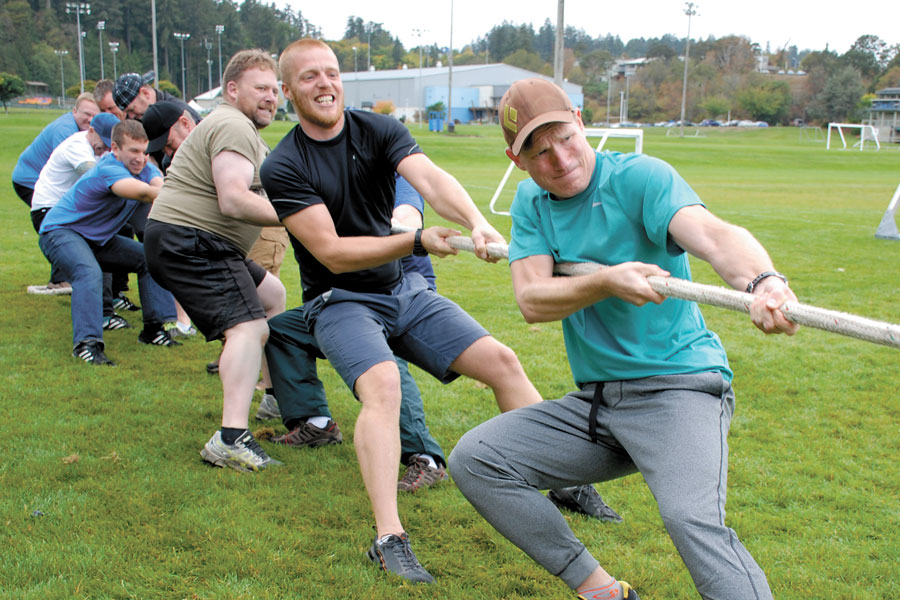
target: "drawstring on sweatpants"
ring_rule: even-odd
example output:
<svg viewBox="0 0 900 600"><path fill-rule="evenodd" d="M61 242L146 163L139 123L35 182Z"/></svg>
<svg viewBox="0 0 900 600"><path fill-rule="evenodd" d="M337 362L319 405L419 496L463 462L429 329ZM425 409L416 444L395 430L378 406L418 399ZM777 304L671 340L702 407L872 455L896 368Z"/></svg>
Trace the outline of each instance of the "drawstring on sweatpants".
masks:
<svg viewBox="0 0 900 600"><path fill-rule="evenodd" d="M600 403L602 400L603 382L596 382L594 392L589 413L589 435L592 443L598 443L596 428L596 421Z"/></svg>

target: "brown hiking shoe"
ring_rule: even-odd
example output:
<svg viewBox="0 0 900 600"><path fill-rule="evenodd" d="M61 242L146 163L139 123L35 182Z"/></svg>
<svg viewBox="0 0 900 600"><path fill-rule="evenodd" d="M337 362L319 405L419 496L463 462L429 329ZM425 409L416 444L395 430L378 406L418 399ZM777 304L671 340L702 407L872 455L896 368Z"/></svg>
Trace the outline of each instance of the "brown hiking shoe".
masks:
<svg viewBox="0 0 900 600"><path fill-rule="evenodd" d="M334 444L338 444L342 442L342 435L337 425L333 420L329 420L325 428L320 428L306 422L301 422L296 428L285 434L272 438L271 442L297 447L309 447L313 448L326 445Z"/></svg>
<svg viewBox="0 0 900 600"><path fill-rule="evenodd" d="M431 467L428 459L417 454L412 456L404 474L398 482L398 491L415 492L422 488L428 487L448 478L444 466Z"/></svg>

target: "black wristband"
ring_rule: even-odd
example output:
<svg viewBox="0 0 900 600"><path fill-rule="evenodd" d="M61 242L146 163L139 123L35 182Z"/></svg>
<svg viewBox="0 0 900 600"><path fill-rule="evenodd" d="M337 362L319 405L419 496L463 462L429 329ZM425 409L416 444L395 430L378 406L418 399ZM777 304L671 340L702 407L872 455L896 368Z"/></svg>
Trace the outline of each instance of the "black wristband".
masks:
<svg viewBox="0 0 900 600"><path fill-rule="evenodd" d="M428 251L424 247L421 242L421 237L424 230L420 228L415 231L413 249L412 255L417 256L428 256Z"/></svg>
<svg viewBox="0 0 900 600"><path fill-rule="evenodd" d="M746 292L748 293L752 293L760 282L765 279L769 277L775 277L781 279L787 286L788 280L785 275L779 272L775 271L767 271L760 274L755 278L747 285Z"/></svg>

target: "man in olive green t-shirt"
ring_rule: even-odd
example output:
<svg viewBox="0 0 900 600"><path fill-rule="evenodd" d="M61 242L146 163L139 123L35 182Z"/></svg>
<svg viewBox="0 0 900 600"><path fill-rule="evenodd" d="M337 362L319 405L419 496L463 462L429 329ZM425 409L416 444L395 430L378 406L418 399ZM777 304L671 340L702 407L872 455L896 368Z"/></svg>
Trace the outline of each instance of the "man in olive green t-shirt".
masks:
<svg viewBox="0 0 900 600"><path fill-rule="evenodd" d="M261 226L280 224L259 180L259 167L269 150L258 131L273 121L277 103L277 66L268 54L256 49L238 52L228 63L223 78L223 102L183 140L169 167L164 185L151 211L145 234L145 251L152 276L172 292L207 340L224 339L219 371L224 394L222 426L202 449L201 456L214 465L254 472L280 462L269 457L248 431L248 413L262 362L262 350L268 336L267 319L285 310L285 290L280 281L246 256L259 234ZM264 383L269 376L263 369Z"/></svg>

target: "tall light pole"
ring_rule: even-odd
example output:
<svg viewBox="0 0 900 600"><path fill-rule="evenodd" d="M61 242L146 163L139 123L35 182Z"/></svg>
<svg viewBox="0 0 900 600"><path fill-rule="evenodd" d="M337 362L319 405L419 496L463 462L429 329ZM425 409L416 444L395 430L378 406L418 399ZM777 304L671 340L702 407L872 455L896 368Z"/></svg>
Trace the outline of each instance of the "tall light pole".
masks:
<svg viewBox="0 0 900 600"><path fill-rule="evenodd" d="M158 35L156 11L156 0L151 0L151 21L152 43L153 68L154 80L154 88L158 90L159 88L158 41Z"/></svg>
<svg viewBox="0 0 900 600"><path fill-rule="evenodd" d="M354 102L354 107L359 108L358 104L359 90L358 72L357 63L357 50L358 50L356 46L352 46L352 50L354 54L354 75L356 82L356 102Z"/></svg>
<svg viewBox="0 0 900 600"><path fill-rule="evenodd" d="M105 19L97 22L97 26L99 41L98 49L100 56L100 63L101 79L105 79L104 66L103 52L102 37L102 33L105 28L106 23Z"/></svg>
<svg viewBox="0 0 900 600"><path fill-rule="evenodd" d="M114 70L114 75L113 80L115 81L117 78L117 61L116 57L120 43L118 42L108 42L108 45L113 56Z"/></svg>
<svg viewBox="0 0 900 600"><path fill-rule="evenodd" d="M681 112L680 137L684 137L684 127L686 104L687 81L689 57L690 41L690 31L691 17L696 14L696 5L692 2L685 2L686 8L684 11L688 18L688 29L684 62L683 89L682 95Z"/></svg>
<svg viewBox="0 0 900 600"><path fill-rule="evenodd" d="M186 70L184 44L185 40L190 39L191 34L187 33L180 33L176 32L172 35L180 41L181 46L182 78L182 96L184 101L187 102L186 75Z"/></svg>
<svg viewBox="0 0 900 600"><path fill-rule="evenodd" d="M419 126L421 127L422 121L426 118L425 111L425 105L424 90L422 84L423 49L422 44L422 34L428 30L416 29L411 30L419 39L419 77L418 88L419 86L418 96L421 100L422 114L419 120Z"/></svg>
<svg viewBox="0 0 900 600"><path fill-rule="evenodd" d="M60 107L64 107L65 97L64 70L63 62L63 58L68 54L68 50L54 50L54 53L59 57L60 61L61 88L60 103Z"/></svg>
<svg viewBox="0 0 900 600"><path fill-rule="evenodd" d="M83 37L80 25L80 14L91 15L91 7L90 3L80 2L66 2L66 10L67 14L76 14L77 36L79 56L80 82L80 91L84 94L84 71L83 48Z"/></svg>
<svg viewBox="0 0 900 600"><path fill-rule="evenodd" d="M450 2L450 41L448 61L448 133L454 133L454 125L452 115L452 86L453 64L453 12L454 4L452 0Z"/></svg>
<svg viewBox="0 0 900 600"><path fill-rule="evenodd" d="M204 46L207 51L208 79L208 90L212 89L212 61L210 56L210 52L212 47L212 43L206 38L204 38Z"/></svg>
<svg viewBox="0 0 900 600"><path fill-rule="evenodd" d="M367 34L367 71L371 70L371 51L370 53L371 45L371 22L366 26Z"/></svg>
<svg viewBox="0 0 900 600"><path fill-rule="evenodd" d="M219 79L219 85L222 86L222 62L221 39L222 35L224 31L224 25L216 25L215 30L218 37L218 57Z"/></svg>
<svg viewBox="0 0 900 600"><path fill-rule="evenodd" d="M606 115L606 123L608 127L611 123L610 112L610 102L612 82L612 78L611 71L609 67L607 67L607 92Z"/></svg>

